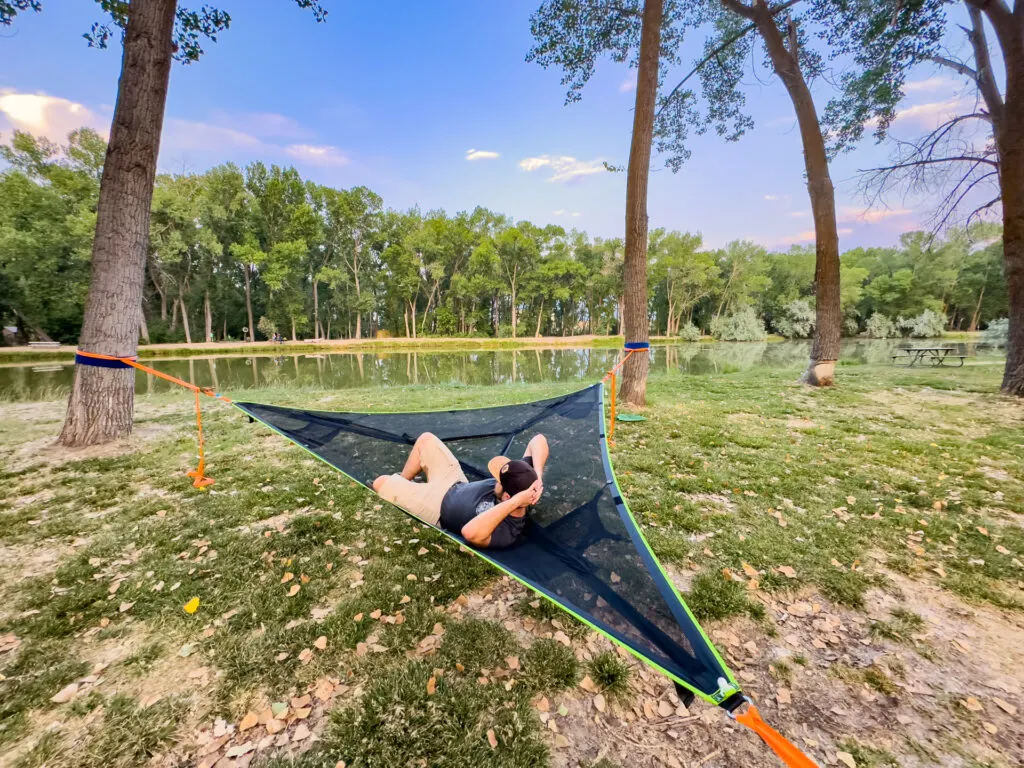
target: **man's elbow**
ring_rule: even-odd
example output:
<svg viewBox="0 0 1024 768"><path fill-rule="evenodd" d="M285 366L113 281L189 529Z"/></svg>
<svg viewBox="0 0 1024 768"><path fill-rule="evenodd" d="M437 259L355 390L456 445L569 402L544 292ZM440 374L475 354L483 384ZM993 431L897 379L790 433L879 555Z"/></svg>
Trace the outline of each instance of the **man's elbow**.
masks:
<svg viewBox="0 0 1024 768"><path fill-rule="evenodd" d="M489 544L491 536L482 534L474 530L469 523L468 524L462 529L461 534L466 542L476 547L485 547Z"/></svg>

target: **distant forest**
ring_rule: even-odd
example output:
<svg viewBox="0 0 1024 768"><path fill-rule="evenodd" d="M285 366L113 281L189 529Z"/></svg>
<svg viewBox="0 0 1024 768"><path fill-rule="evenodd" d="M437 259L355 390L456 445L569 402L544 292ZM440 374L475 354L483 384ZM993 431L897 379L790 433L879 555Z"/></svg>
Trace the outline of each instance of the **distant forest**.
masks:
<svg viewBox="0 0 1024 768"><path fill-rule="evenodd" d="M145 295L141 311L144 342L264 339L279 333L290 339L360 338L377 335L498 337L621 333L623 243L552 225L541 227L479 207L470 212L391 210L368 188L335 189L302 179L297 170L255 162L243 168L227 163L200 174L158 176L153 200ZM43 337L74 344L81 328L105 143L96 133L84 128L71 134L63 146L18 131L0 151L7 167L0 175L0 318L8 344ZM805 245L774 253L749 241L735 241L720 249L705 249L700 235L655 229L649 236L649 311L652 334L694 338L709 333L725 339L759 338L769 331L788 337L810 337L814 320L814 247ZM847 250L841 257L842 310L846 335L933 335L937 329L976 330L1007 314L1008 301L999 228L993 225L979 225L934 239L922 231L903 234L897 247Z"/></svg>

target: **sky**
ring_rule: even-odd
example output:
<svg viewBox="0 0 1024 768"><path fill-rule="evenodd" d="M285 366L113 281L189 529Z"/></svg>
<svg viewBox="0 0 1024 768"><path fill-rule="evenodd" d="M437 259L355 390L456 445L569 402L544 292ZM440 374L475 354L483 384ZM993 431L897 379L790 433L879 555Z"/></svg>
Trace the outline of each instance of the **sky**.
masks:
<svg viewBox="0 0 1024 768"><path fill-rule="evenodd" d="M322 0L329 13L326 24L318 24L289 0L224 0L215 4L232 14L231 26L196 64L173 67L159 162L160 172L199 172L224 161L293 164L306 178L339 187L364 185L379 193L389 208L469 210L478 205L539 225L557 224L602 237L622 237L626 174L605 171L603 162L624 166L628 158L636 72L609 60L601 63L579 102L567 106L560 73L524 61L532 42L528 21L539 0L441 0L429 3L394 0L360 3ZM750 239L772 249L813 243L813 227L804 179L802 149L790 101L780 83L761 67L750 67L746 81L747 104L757 127L735 144L712 135L693 138L691 158L676 175L664 167L664 157L653 157L649 199L650 226L702 233L707 247L720 247L731 240ZM0 141L17 128L60 141L73 129L88 125L106 134L112 117L120 65L120 45L104 51L88 48L81 34L103 17L97 5L83 0L46 0L42 14L21 14L11 29L0 32ZM859 189L857 169L884 164L892 150L869 139L832 163L842 248L895 245L901 233L926 226L934 200L894 198L870 209ZM963 82L936 68L922 68L911 79L895 133L916 136L973 100ZM698 57L702 41L694 35L683 55L689 61ZM824 81L815 88L820 111L828 97L830 86Z"/></svg>

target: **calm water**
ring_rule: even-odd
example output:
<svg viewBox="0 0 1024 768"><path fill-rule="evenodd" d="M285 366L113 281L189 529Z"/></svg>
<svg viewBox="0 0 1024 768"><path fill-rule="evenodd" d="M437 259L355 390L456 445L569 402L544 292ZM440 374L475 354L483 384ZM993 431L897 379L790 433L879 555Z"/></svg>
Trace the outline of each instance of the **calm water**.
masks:
<svg viewBox="0 0 1024 768"><path fill-rule="evenodd" d="M493 385L511 382L588 381L598 380L614 363L619 353L614 349L565 348L507 351L350 353L249 356L219 356L143 361L152 367L201 386L228 393L257 387L295 385L327 389L415 384L440 384ZM652 369L696 375L737 371L756 367L775 368L800 366L808 358L809 342L789 342L656 345L652 350ZM0 365L0 400L36 400L66 393L70 388L74 366L69 363L38 363L31 365ZM849 362L888 363L892 350L907 341L844 340L842 357ZM980 359L999 359L1002 352L974 344L943 343ZM137 393L164 392L175 385L147 376L136 376ZM915 346L935 346L938 342L919 342Z"/></svg>

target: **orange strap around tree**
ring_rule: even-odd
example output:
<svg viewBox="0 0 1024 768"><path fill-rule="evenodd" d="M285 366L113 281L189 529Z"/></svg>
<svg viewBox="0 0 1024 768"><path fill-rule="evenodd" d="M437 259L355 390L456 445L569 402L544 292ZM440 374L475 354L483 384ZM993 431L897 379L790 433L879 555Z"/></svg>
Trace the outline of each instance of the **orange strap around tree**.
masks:
<svg viewBox="0 0 1024 768"><path fill-rule="evenodd" d="M616 419L616 376L617 372L625 363L633 353L639 351L639 348L631 348L613 368L606 373L602 380L610 379L610 428L608 438L609 444L614 445L614 435Z"/></svg>
<svg viewBox="0 0 1024 768"><path fill-rule="evenodd" d="M746 712L733 716L737 721L757 734L789 768L818 768L818 766L799 749L765 722L761 717L756 707L748 701L748 707Z"/></svg>
<svg viewBox="0 0 1024 768"><path fill-rule="evenodd" d="M88 360L104 361L123 364L178 385L195 392L195 409L197 421L199 463L196 469L188 472L188 476L194 478L193 487L202 488L214 483L213 479L205 475L204 440L202 426L200 400L200 394L229 403L230 399L208 388L203 388L140 363L134 357L120 357L76 350L76 364L89 364Z"/></svg>

